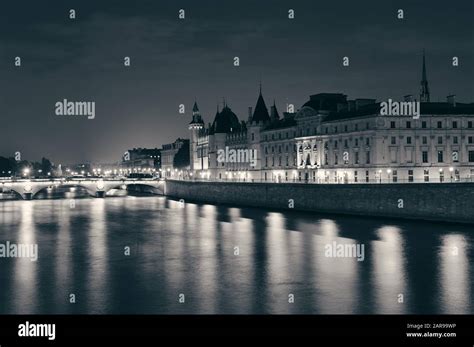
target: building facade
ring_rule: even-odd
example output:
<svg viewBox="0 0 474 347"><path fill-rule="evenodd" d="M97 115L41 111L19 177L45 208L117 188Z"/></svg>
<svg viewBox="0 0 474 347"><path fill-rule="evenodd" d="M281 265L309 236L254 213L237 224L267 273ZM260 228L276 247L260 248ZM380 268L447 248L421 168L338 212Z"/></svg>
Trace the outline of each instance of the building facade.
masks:
<svg viewBox="0 0 474 347"><path fill-rule="evenodd" d="M161 168L161 150L157 148L133 148L125 152L122 158L121 168L128 171L133 172L142 171L146 172L157 171Z"/></svg>
<svg viewBox="0 0 474 347"><path fill-rule="evenodd" d="M175 142L168 144L163 144L161 151L161 173L162 177L172 178L176 178L183 177L183 169L189 173L189 145L190 141L188 139L184 139L178 138Z"/></svg>
<svg viewBox="0 0 474 347"><path fill-rule="evenodd" d="M378 102L374 99L363 98L348 100L346 95L338 93L322 93L314 95L296 112L285 112L281 118L274 103L269 113L260 89L254 112L250 107L247 121L240 121L227 104L215 116L213 122L206 126L195 102L193 109L193 119L189 125L190 135L190 173L197 179L279 182L338 183L435 182L464 181L474 180L474 103L457 103L453 95L447 97L446 102L431 102L426 71L424 54L419 101L409 95L402 101L391 101ZM412 112L394 112L387 114L381 111L388 103Z"/></svg>

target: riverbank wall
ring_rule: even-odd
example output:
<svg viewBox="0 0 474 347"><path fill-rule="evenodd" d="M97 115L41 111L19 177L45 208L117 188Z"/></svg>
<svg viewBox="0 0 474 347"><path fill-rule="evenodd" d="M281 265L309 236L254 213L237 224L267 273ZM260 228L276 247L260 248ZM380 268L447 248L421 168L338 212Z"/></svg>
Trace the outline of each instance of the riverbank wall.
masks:
<svg viewBox="0 0 474 347"><path fill-rule="evenodd" d="M257 183L183 181L173 180L167 180L165 184L165 195L175 199L207 203L289 210L310 211L321 213L342 214L400 218L465 223L474 223L474 183L443 183L345 184Z"/></svg>

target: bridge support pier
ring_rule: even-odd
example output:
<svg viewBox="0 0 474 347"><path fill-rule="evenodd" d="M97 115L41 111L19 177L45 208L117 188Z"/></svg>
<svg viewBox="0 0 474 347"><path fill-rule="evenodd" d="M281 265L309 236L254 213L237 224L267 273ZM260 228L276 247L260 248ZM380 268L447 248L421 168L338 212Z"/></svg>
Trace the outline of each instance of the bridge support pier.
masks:
<svg viewBox="0 0 474 347"><path fill-rule="evenodd" d="M96 197L99 198L104 198L105 196L105 191L97 191L96 193Z"/></svg>
<svg viewBox="0 0 474 347"><path fill-rule="evenodd" d="M24 200L32 200L32 193L30 192L26 192L28 193L24 193Z"/></svg>

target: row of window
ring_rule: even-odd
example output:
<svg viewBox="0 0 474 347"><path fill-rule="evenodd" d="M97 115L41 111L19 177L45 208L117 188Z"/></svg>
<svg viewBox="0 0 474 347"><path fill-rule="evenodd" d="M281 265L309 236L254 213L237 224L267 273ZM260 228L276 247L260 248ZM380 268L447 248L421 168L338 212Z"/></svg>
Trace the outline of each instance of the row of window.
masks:
<svg viewBox="0 0 474 347"><path fill-rule="evenodd" d="M453 144L459 144L459 140L458 136L453 136L452 138ZM396 145L397 141L396 136L392 136L391 139L391 145ZM474 136L468 136L468 144L474 144ZM428 137L426 136L422 136L422 144L428 144ZM406 140L406 144L412 144L412 137L407 135ZM437 144L443 144L443 137L438 135L437 140Z"/></svg>
<svg viewBox="0 0 474 347"><path fill-rule="evenodd" d="M459 125L457 120L453 120L451 124L452 128L453 129L457 129ZM443 127L443 121L437 121L436 124L436 128L438 129L442 129ZM409 129L412 128L412 121L406 121L405 126L405 128ZM426 120L421 122L421 127L422 129L426 129L428 124ZM396 124L395 120L390 122L390 126L391 130L396 128ZM468 121L467 124L467 128L472 129L473 127L473 121Z"/></svg>
<svg viewBox="0 0 474 347"><path fill-rule="evenodd" d="M458 129L460 124L456 119L451 122L451 129ZM410 121L405 121L405 128L411 129L414 122ZM428 121L421 121L421 129L428 129ZM467 121L467 129L474 129L474 121ZM443 129L443 121L436 121L436 128ZM390 121L390 129L396 129L396 121ZM350 132L349 127L347 124L340 128L345 132ZM352 131L359 131L359 123L355 123ZM332 130L333 133L337 133L339 129L338 126L333 126ZM366 130L370 128L370 124L368 122L364 125ZM329 134L329 127L325 127L324 133ZM303 136L301 129L300 131L300 136ZM309 135L309 129L307 129L307 135ZM314 129L314 133L316 133L316 129Z"/></svg>
<svg viewBox="0 0 474 347"><path fill-rule="evenodd" d="M305 150L311 150L311 146L308 142L307 144L299 146L299 151L300 153L304 151ZM335 140L334 143L334 149L338 149L339 148L338 143L343 141L341 140ZM324 149L327 150L329 149L329 144L332 140L324 142ZM354 139L354 147L359 147L360 141L359 143L359 138L355 138L357 139ZM344 148L349 148L349 144L348 139L344 139ZM366 138L365 140L365 144L366 146L370 146L370 138ZM317 151L318 149L317 143L312 146L313 151Z"/></svg>
<svg viewBox="0 0 474 347"><path fill-rule="evenodd" d="M305 150L311 149L311 145L309 144L299 146L299 152L303 152ZM407 145L413 144L413 137L409 136L408 135L405 139ZM390 143L392 145L397 145L397 137L392 135ZM422 136L422 144L427 146L428 142L428 136ZM452 139L453 144L459 144L459 136L453 136ZM474 136L468 136L468 144L474 144ZM358 138L354 138L354 147L359 147L360 143ZM437 144L443 144L443 137L438 135L437 140ZM349 148L349 140L345 138L344 143L344 148ZM343 140L335 140L334 143L334 148L337 149L338 147L338 143ZM365 142L366 146L370 146L370 138L366 138ZM324 146L325 150L329 148L329 142L325 142ZM315 152L318 149L316 144L312 148ZM267 147L264 153L268 154ZM281 147L279 147L279 153L281 153ZM272 146L272 153L274 153L274 149ZM287 150L288 152L288 145Z"/></svg>
<svg viewBox="0 0 474 347"><path fill-rule="evenodd" d="M294 138L298 135L300 137L304 136L308 136L317 134L317 128L312 129L308 128L304 129L301 128L296 131L289 131L270 134L264 134L264 141L274 140L278 140ZM458 129L460 124L456 119L451 122L451 129ZM405 122L405 129L411 129L414 123L413 121L409 120ZM428 121L421 121L421 129L428 129ZM443 121L436 121L436 129L443 129ZM474 129L474 121L467 121L467 129ZM390 121L390 128L393 129L397 128L397 121ZM332 133L337 133L340 128L336 125L332 127ZM345 125L340 127L345 132L349 132L349 125ZM359 124L355 123L352 131L359 131ZM324 129L325 134L329 134L330 127L327 125ZM370 127L369 121L365 125L365 129L369 129ZM254 135L252 132L252 140L254 140Z"/></svg>
<svg viewBox="0 0 474 347"><path fill-rule="evenodd" d="M277 134L279 135L278 136L274 136L276 135L275 133L271 134L271 137L268 133L268 136L267 134L263 136L264 140L265 141L272 140L276 140L289 139L290 137L291 132L293 134L292 137L292 138L296 137L296 131L286 131L286 132L283 136L281 132Z"/></svg>
<svg viewBox="0 0 474 347"><path fill-rule="evenodd" d="M290 166L290 159L287 155L285 158L285 166L288 167ZM275 157L271 157L271 167L275 167L276 166ZM282 158L280 155L278 158L278 162L277 166L280 167L282 167ZM265 167L270 167L269 162L269 158L267 157L265 157ZM296 158L293 158L293 162L292 165L295 166L296 166L297 160Z"/></svg>
<svg viewBox="0 0 474 347"><path fill-rule="evenodd" d="M265 135L263 137L264 141L275 140L280 140L294 138L298 136L301 137L306 136L317 135L318 133L316 127L312 128L307 127L303 128L303 127L297 130L291 131L287 131L283 133L281 132L277 134L276 133ZM359 131L359 124L355 123L354 126L354 131ZM350 131L348 125L344 125L343 129L346 132ZM326 126L324 129L325 134L328 134L330 127ZM338 126L333 126L333 132L336 133L338 132ZM370 125L367 121L366 125L366 129L369 129Z"/></svg>
<svg viewBox="0 0 474 347"><path fill-rule="evenodd" d="M285 146L280 145L276 146L272 146L271 148L266 146L264 150L265 154L268 154L271 150L271 153L275 153L275 148L277 148L278 152L278 153L282 153L282 148L285 148L285 152L288 153L289 153L290 145L286 144ZM296 152L296 145L292 145L293 151L294 152Z"/></svg>
<svg viewBox="0 0 474 347"><path fill-rule="evenodd" d="M302 166L311 166L317 164L317 159L315 156L312 163L309 153L306 158L301 158L299 165ZM422 163L430 163L429 158L429 151L422 151L421 154ZM444 151L440 150L437 153L437 163L445 163ZM452 151L452 162L459 162L459 151ZM354 164L361 164L360 156L360 152L355 152L353 158L354 156ZM334 153L333 165L339 165L339 160L340 158L339 153ZM468 151L468 162L474 162L474 151ZM370 165L370 151L366 151L365 163ZM349 156L342 156L343 161L342 159L341 163L345 164L349 164ZM329 165L329 157L330 157L327 153L324 157L324 165ZM397 163L396 156L392 160L393 163ZM412 160L408 158L407 162L412 162ZM274 158L273 162L272 166L274 166ZM280 167L281 165L281 159L280 161ZM288 165L288 159L287 161L287 167Z"/></svg>

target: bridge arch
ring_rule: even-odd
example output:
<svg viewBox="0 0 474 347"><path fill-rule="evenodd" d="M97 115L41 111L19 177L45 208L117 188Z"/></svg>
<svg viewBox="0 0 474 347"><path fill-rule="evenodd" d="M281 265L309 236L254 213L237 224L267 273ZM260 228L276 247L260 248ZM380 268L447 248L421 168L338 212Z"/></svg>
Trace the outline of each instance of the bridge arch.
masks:
<svg viewBox="0 0 474 347"><path fill-rule="evenodd" d="M11 191L12 192L18 197L21 199L24 199L23 193L22 189L19 189L15 187L7 187L7 191Z"/></svg>
<svg viewBox="0 0 474 347"><path fill-rule="evenodd" d="M104 188L104 192L106 193L114 189L121 188L124 186L127 188L130 187L145 187L151 189L154 194L164 195L164 185L159 182L145 182L139 181L129 182L123 181L125 182L117 182L113 184L106 184Z"/></svg>
<svg viewBox="0 0 474 347"><path fill-rule="evenodd" d="M32 199L39 193L43 191L52 187L53 187L74 188L79 187L84 189L90 196L95 197L96 195L96 190L95 190L90 187L89 186L78 183L70 182L66 182L68 183L54 184L39 186L38 186L31 190L32 195Z"/></svg>

